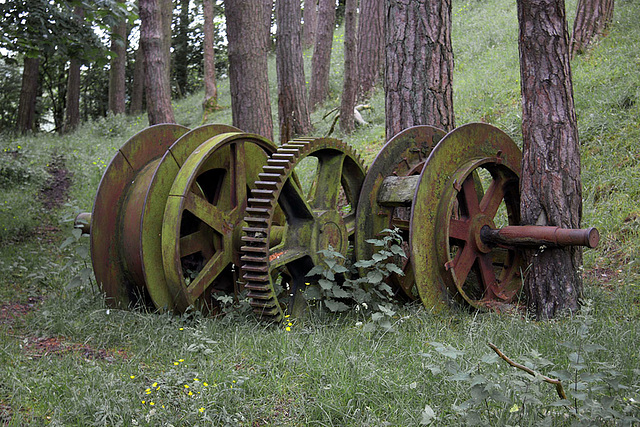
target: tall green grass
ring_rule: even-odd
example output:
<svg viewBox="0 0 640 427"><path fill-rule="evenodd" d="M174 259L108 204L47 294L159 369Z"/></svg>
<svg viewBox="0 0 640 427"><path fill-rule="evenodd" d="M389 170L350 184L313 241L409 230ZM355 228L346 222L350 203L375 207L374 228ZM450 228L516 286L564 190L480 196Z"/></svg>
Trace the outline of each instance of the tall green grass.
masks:
<svg viewBox="0 0 640 427"><path fill-rule="evenodd" d="M635 423L630 417L640 417L640 339L637 324L640 314L639 234L640 88L640 29L636 23L640 4L619 0L611 32L590 51L572 62L575 97L581 138L584 224L598 227L602 236L600 248L585 252L586 307L576 317L538 323L523 316L472 312L460 309L434 314L415 304L400 308L392 330L367 330L362 310L336 315L315 311L293 322L291 330L265 325L238 312L215 320L192 312L182 316L108 309L94 283L73 280L88 266L86 237L60 249L61 243L71 234L70 220L78 210L90 210L102 172L121 144L148 124L145 117L109 117L82 125L73 135L8 136L0 140L0 307L9 302L30 313L9 318L0 309L0 423L11 425L374 425L567 425L620 425ZM521 138L517 30L514 2L503 0L454 1L455 107L457 124L483 120L505 129L518 143ZM370 123L349 136L333 133L357 148L370 163L384 143L384 93L378 89L363 116ZM47 213L36 200L47 177L46 169L54 154L62 154L74 178L67 205ZM332 121L322 116L339 105L342 68L342 31L335 34L330 98L312 115L314 137L327 134ZM486 345L492 341L508 356L543 374L564 379L571 407L559 405L554 387L505 364ZM178 122L192 128L202 124L201 92L173 103ZM208 121L231 124L228 80L219 81L221 108ZM277 118L274 58L269 63L274 125ZM568 1L568 16L573 16L576 1Z"/></svg>

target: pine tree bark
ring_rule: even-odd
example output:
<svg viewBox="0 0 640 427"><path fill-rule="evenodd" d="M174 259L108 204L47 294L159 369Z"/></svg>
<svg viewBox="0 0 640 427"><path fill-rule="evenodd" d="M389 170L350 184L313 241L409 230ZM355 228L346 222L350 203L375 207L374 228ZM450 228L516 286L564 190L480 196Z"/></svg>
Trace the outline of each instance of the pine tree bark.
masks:
<svg viewBox="0 0 640 427"><path fill-rule="evenodd" d="M451 39L451 0L391 0L387 2L386 37L386 106L386 135L387 141L402 130L415 125L429 125L448 130L454 129L453 90L452 82L453 70L453 57Z"/></svg>
<svg viewBox="0 0 640 427"><path fill-rule="evenodd" d="M331 52L335 22L335 16L336 8L334 0L319 0L318 20L314 52L312 58L312 73L309 92L309 106L313 110L316 105L324 101L329 96L329 77L331 56Z"/></svg>
<svg viewBox="0 0 640 427"><path fill-rule="evenodd" d="M563 0L517 0L520 33L519 42L523 115L522 128L524 148L521 184L521 216L523 224L549 225L570 228L579 228L582 214L582 192L580 176L580 157L577 124L574 106L569 51L569 40ZM578 247L547 249L527 252L527 267L524 284L529 310L538 319L549 319L561 314L577 311L583 287L580 272L582 261L582 249Z"/></svg>
<svg viewBox="0 0 640 427"><path fill-rule="evenodd" d="M263 22L266 27L265 32L266 38L265 38L267 53L272 52L274 48L274 42L271 36L271 32L273 12L274 0L262 0L263 4L264 19Z"/></svg>
<svg viewBox="0 0 640 427"><path fill-rule="evenodd" d="M172 38L173 5L173 0L155 0L160 2L160 14L161 18L163 47L166 60L166 66L165 73L167 74L167 78L169 82L169 87L171 87L171 80L172 60L171 56Z"/></svg>
<svg viewBox="0 0 640 427"><path fill-rule="evenodd" d="M81 63L80 59L76 57L71 57L68 74L65 108L65 120L62 131L64 133L70 132L76 128L80 121L80 94L81 72ZM84 20L85 13L83 7L75 7L74 10L77 19Z"/></svg>
<svg viewBox="0 0 640 427"><path fill-rule="evenodd" d="M40 59L37 57L25 57L23 67L22 82L16 127L17 131L23 134L35 130L36 108L36 104L38 93L38 87Z"/></svg>
<svg viewBox="0 0 640 427"><path fill-rule="evenodd" d="M139 4L141 23L141 42L144 55L147 109L150 125L162 123L175 123L175 120L171 103L171 93L167 70L168 69L163 28L158 0L139 0Z"/></svg>
<svg viewBox="0 0 640 427"><path fill-rule="evenodd" d="M276 45L278 88L278 107L280 130L280 143L285 143L295 136L308 134L311 130L311 123L307 104L304 68L301 41L301 12L299 0L277 0L276 5L277 37Z"/></svg>
<svg viewBox="0 0 640 427"><path fill-rule="evenodd" d="M135 115L141 113L143 110L143 105L145 90L144 54L140 43L135 55L132 89L130 109L130 114Z"/></svg>
<svg viewBox="0 0 640 427"><path fill-rule="evenodd" d="M614 6L614 0L579 0L577 7L576 16L570 41L570 50L572 59L577 54L583 53L593 41L595 39L603 35L613 18Z"/></svg>
<svg viewBox="0 0 640 427"><path fill-rule="evenodd" d="M303 49L307 49L313 46L315 42L317 23L318 12L317 9L318 4L318 0L304 0L303 21Z"/></svg>
<svg viewBox="0 0 640 427"><path fill-rule="evenodd" d="M126 101L126 54L127 32L127 25L125 20L122 20L112 27L111 42L111 49L113 55L110 61L109 80L109 111L116 115L125 113Z"/></svg>
<svg viewBox="0 0 640 427"><path fill-rule="evenodd" d="M345 10L345 14L344 69L343 91L342 94L340 116L340 127L343 132L348 134L354 131L354 111L356 99L357 85L357 57L356 53L357 49L356 38L357 6L357 0L346 0Z"/></svg>
<svg viewBox="0 0 640 427"><path fill-rule="evenodd" d="M362 99L366 99L370 97L374 88L380 82L385 49L385 11L384 2L377 0L361 0L357 42L358 67L359 85L357 98Z"/></svg>
<svg viewBox="0 0 640 427"><path fill-rule="evenodd" d="M180 0L180 12L175 40L174 53L174 69L176 89L179 97L187 95L188 91L188 54L189 24L190 23L189 14L190 0Z"/></svg>
<svg viewBox="0 0 640 427"><path fill-rule="evenodd" d="M264 1L224 0L227 29L230 85L233 125L247 132L255 133L273 140L273 124L270 105L266 40L267 36L264 21Z"/></svg>
<svg viewBox="0 0 640 427"><path fill-rule="evenodd" d="M203 103L204 117L216 109L218 96L217 91L215 71L214 32L215 30L213 22L214 16L214 7L213 0L203 0L203 7L204 23L203 27L204 37L204 45L203 49L204 63L204 79L205 95Z"/></svg>

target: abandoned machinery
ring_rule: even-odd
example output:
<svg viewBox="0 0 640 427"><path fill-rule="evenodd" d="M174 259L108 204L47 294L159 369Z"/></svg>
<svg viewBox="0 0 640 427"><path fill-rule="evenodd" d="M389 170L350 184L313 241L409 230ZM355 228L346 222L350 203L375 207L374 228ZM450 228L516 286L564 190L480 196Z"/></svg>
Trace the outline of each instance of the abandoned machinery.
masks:
<svg viewBox="0 0 640 427"><path fill-rule="evenodd" d="M256 314L273 321L303 309L308 272L323 261L319 251L330 248L346 257L370 259L375 248L366 241L379 236L382 230L397 227L405 240L404 276L394 275L387 280L399 300L421 300L426 307L437 308L456 301L478 308L498 308L513 301L522 286L523 248L576 245L595 247L600 239L596 228L574 230L548 226L521 226L519 218L521 151L505 133L492 126L474 122L447 133L431 126L416 126L402 132L385 144L368 171L352 147L333 138L302 138L278 147L268 139L225 125L207 125L192 130L176 125L153 125L134 136L120 148L103 175L91 214L79 214L75 224L90 233L92 261L96 279L111 306L142 306L181 313L191 306L203 311L215 311L218 296L234 296L245 291Z"/></svg>

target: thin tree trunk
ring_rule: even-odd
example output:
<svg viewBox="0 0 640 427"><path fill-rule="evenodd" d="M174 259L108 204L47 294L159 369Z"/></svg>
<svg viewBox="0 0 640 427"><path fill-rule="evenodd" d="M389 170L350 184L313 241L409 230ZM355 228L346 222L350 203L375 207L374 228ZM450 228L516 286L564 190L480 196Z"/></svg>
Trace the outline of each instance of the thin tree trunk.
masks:
<svg viewBox="0 0 640 427"><path fill-rule="evenodd" d="M203 49L204 63L204 79L205 95L203 103L204 117L203 121L205 121L208 114L215 110L217 106L217 92L215 70L214 33L215 30L213 22L214 16L214 7L213 0L203 0L203 4L204 26L203 30L204 34L204 45Z"/></svg>
<svg viewBox="0 0 640 427"><path fill-rule="evenodd" d="M359 86L357 98L362 99L366 99L370 97L376 84L380 82L385 49L385 11L384 2L377 0L361 0L360 5L360 13L358 29L358 66Z"/></svg>
<svg viewBox="0 0 640 427"><path fill-rule="evenodd" d="M570 50L572 59L577 54L583 53L593 41L595 39L603 35L608 26L612 22L614 7L614 0L579 0L577 5L576 16L570 41Z"/></svg>
<svg viewBox="0 0 640 427"><path fill-rule="evenodd" d="M453 57L451 39L451 0L423 0L411 2L389 1L387 5L386 32L386 134L387 141L402 130L415 125L429 125L448 130L454 129L453 94L452 78L453 74Z"/></svg>
<svg viewBox="0 0 640 427"><path fill-rule="evenodd" d="M171 56L172 38L173 3L173 0L155 0L160 2L160 8L161 18L163 47L166 60L166 67L165 72L167 75L167 79L169 83L169 88L171 88L171 80L172 60Z"/></svg>
<svg viewBox="0 0 640 427"><path fill-rule="evenodd" d="M331 51L335 21L335 15L336 9L334 0L319 0L318 22L315 47L312 59L312 73L309 92L309 106L313 110L316 105L324 101L329 96L329 78L331 55Z"/></svg>
<svg viewBox="0 0 640 427"><path fill-rule="evenodd" d="M227 29L230 85L233 125L247 132L255 133L273 140L273 123L270 106L266 39L266 32L264 2L237 0L224 0Z"/></svg>
<svg viewBox="0 0 640 427"><path fill-rule="evenodd" d="M130 110L130 114L135 115L141 113L143 110L143 104L145 88L145 80L144 55L140 42L140 45L136 51L135 58L131 99Z"/></svg>
<svg viewBox="0 0 640 427"><path fill-rule="evenodd" d="M307 104L303 57L301 43L301 12L298 0L277 0L276 5L277 39L276 51L277 59L278 94L278 106L280 129L280 143L285 143L297 135L304 135L309 133L311 129L311 123Z"/></svg>
<svg viewBox="0 0 640 427"><path fill-rule="evenodd" d="M166 55L160 11L158 0L139 0L139 4L141 23L141 40L145 61L145 72L147 109L150 125L162 123L175 123L171 100L170 84L168 79L167 68L168 59Z"/></svg>
<svg viewBox="0 0 640 427"><path fill-rule="evenodd" d="M570 228L579 228L582 214L582 192L580 176L580 160L577 122L574 106L569 51L569 40L563 0L517 0L520 33L519 41L523 114L522 127L524 151L521 185L521 216L523 224L549 225ZM580 272L582 264L582 249L578 247L563 248L549 248L527 252L527 266L524 283L530 311L539 319L548 319L567 312L575 312L578 308L583 286Z"/></svg>
<svg viewBox="0 0 640 427"><path fill-rule="evenodd" d="M345 11L345 31L344 54L345 61L344 66L344 73L343 90L341 103L340 122L341 130L345 133L351 133L354 129L354 111L356 98L357 84L357 59L356 50L357 50L356 41L357 0L346 0Z"/></svg>
<svg viewBox="0 0 640 427"><path fill-rule="evenodd" d="M36 104L38 92L39 71L40 59L38 58L25 57L24 60L21 91L18 112L17 123L16 127L18 132L23 134L35 130L36 108Z"/></svg>
<svg viewBox="0 0 640 427"><path fill-rule="evenodd" d="M180 0L180 13L175 40L174 53L174 71L176 87L179 96L185 96L188 92L188 53L189 23L190 23L189 14L190 0Z"/></svg>
<svg viewBox="0 0 640 427"><path fill-rule="evenodd" d="M67 133L75 129L78 125L80 121L80 95L81 73L81 61L76 57L71 57L68 74L65 108L65 121L63 127L63 133ZM79 20L84 20L84 9L81 7L74 7L74 13Z"/></svg>
<svg viewBox="0 0 640 427"><path fill-rule="evenodd" d="M262 0L263 4L264 19L263 22L266 27L265 31L266 39L265 37L266 45L266 49L268 53L272 51L274 47L273 40L271 36L271 32L273 12L274 0Z"/></svg>
<svg viewBox="0 0 640 427"><path fill-rule="evenodd" d="M303 48L308 49L314 45L316 36L318 11L317 10L318 0L304 0L303 22Z"/></svg>
<svg viewBox="0 0 640 427"><path fill-rule="evenodd" d="M127 25L125 19L113 26L111 37L111 50L114 54L110 61L109 82L109 111L115 114L124 114L126 103L126 82L125 78L126 72L126 55L127 33Z"/></svg>

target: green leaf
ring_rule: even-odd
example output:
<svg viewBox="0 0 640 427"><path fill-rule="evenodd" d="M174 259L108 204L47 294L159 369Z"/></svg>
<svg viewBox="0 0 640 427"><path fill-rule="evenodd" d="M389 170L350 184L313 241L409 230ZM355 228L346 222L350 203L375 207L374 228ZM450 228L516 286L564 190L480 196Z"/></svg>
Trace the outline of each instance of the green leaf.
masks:
<svg viewBox="0 0 640 427"><path fill-rule="evenodd" d="M406 254L402 247L398 245L392 245L389 249L394 255L398 255L406 258Z"/></svg>
<svg viewBox="0 0 640 427"><path fill-rule="evenodd" d="M372 313L371 318L372 321L375 322L379 321L380 319L384 318L384 314L380 312L374 312L376 313Z"/></svg>
<svg viewBox="0 0 640 427"><path fill-rule="evenodd" d="M334 297L339 298L348 298L351 296L344 289L337 285L332 286L332 292Z"/></svg>
<svg viewBox="0 0 640 427"><path fill-rule="evenodd" d="M349 271L347 268L342 265L336 265L333 270L334 272L339 274L346 273Z"/></svg>
<svg viewBox="0 0 640 427"><path fill-rule="evenodd" d="M69 236L60 246L60 249L64 249L65 248L76 241L76 240L73 236Z"/></svg>
<svg viewBox="0 0 640 427"><path fill-rule="evenodd" d="M329 280L325 279L320 279L318 282L318 283L323 290L327 291L331 290L333 286L333 282Z"/></svg>
<svg viewBox="0 0 640 427"><path fill-rule="evenodd" d="M322 275L324 272L325 271L323 266L319 265L315 265L306 275L308 277L309 277L317 275Z"/></svg>
<svg viewBox="0 0 640 427"><path fill-rule="evenodd" d="M387 263L385 266L386 270L392 273L394 273L398 275L403 276L405 275L402 269L395 264L393 263Z"/></svg>
<svg viewBox="0 0 640 427"><path fill-rule="evenodd" d="M324 301L325 306L331 311L334 312L342 312L348 310L349 308L347 305L341 302L333 300L328 299Z"/></svg>
<svg viewBox="0 0 640 427"><path fill-rule="evenodd" d="M358 261L353 265L357 268L367 268L371 267L376 264L375 263L373 260L362 260Z"/></svg>
<svg viewBox="0 0 640 427"><path fill-rule="evenodd" d="M367 282L373 284L381 283L384 278L382 274L379 271L375 270L367 273Z"/></svg>
<svg viewBox="0 0 640 427"><path fill-rule="evenodd" d="M72 231L72 235L74 236L76 240L80 239L80 238L82 234L82 230L78 228L74 228Z"/></svg>

